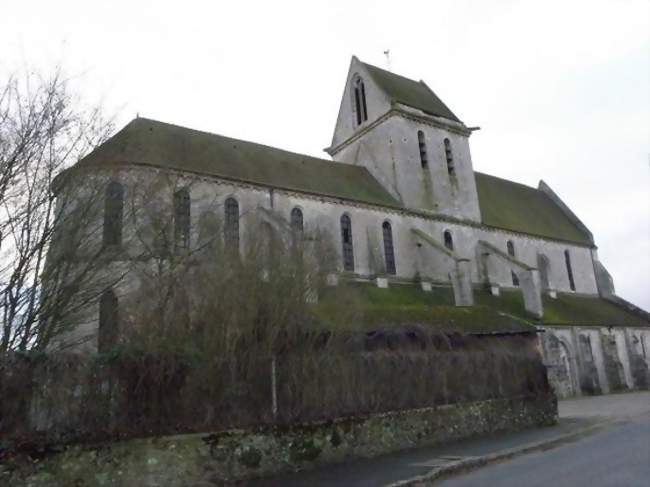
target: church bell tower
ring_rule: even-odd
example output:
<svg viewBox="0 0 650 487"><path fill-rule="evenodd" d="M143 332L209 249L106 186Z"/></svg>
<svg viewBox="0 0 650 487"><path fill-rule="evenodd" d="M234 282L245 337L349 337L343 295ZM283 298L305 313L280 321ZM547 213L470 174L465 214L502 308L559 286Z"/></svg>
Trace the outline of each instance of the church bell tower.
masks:
<svg viewBox="0 0 650 487"><path fill-rule="evenodd" d="M382 185L407 208L446 215L464 220L480 221L480 214L469 145L470 130L435 94L423 81L418 82L362 62L353 56L349 71L331 146L325 150L338 162L365 166Z"/></svg>

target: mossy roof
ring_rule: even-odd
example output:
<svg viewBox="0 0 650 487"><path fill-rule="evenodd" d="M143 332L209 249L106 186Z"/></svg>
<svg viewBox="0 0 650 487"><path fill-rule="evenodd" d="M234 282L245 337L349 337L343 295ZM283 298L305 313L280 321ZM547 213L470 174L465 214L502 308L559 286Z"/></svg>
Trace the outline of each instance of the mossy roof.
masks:
<svg viewBox="0 0 650 487"><path fill-rule="evenodd" d="M536 326L548 325L597 326L650 326L646 318L598 296L584 296L560 293L557 298L544 297L544 315L541 321L526 313L522 292L518 290L502 290L500 297L483 290L475 290L475 306L459 307L454 305L453 293L450 287L434 287L430 293L413 284L392 285L386 290L367 283L349 283L328 290L313 309L316 316L327 325L341 328L368 329L406 325L418 325L430 327L438 331L479 334L492 333L517 333L536 332Z"/></svg>
<svg viewBox="0 0 650 487"><path fill-rule="evenodd" d="M315 315L328 325L341 328L366 329L406 325L419 325L443 332L474 333L489 333L536 332L532 319L513 315L496 307L483 304L469 307L455 307L452 288L434 287L431 292L425 292L416 285L392 285L387 289L379 288L371 284L348 284L337 288L330 288L314 308Z"/></svg>
<svg viewBox="0 0 650 487"><path fill-rule="evenodd" d="M279 188L304 192L380 205L399 206L397 202L364 167L334 162L278 149L263 145L222 136L143 118L133 120L106 142L97 148L79 162L78 166L109 166L115 164L139 164L191 172Z"/></svg>
<svg viewBox="0 0 650 487"><path fill-rule="evenodd" d="M543 325L604 326L650 326L650 322L640 314L629 310L615 303L598 296L590 296L567 293L558 293L555 299L547 295L543 295L543 318L536 323ZM475 300L479 304L495 308L519 317L527 316L524 305L523 296L521 290L502 290L500 296L496 297L485 291L475 292Z"/></svg>
<svg viewBox="0 0 650 487"><path fill-rule="evenodd" d="M363 63L368 72L377 85L388 95L391 100L421 110L426 113L455 121L460 122L458 118L432 90L422 81L415 81L369 64Z"/></svg>
<svg viewBox="0 0 650 487"><path fill-rule="evenodd" d="M593 325L616 326L631 326L650 327L650 322L644 317L617 304L599 297L589 297L567 294L558 294L557 299L544 296L544 324L551 325Z"/></svg>
<svg viewBox="0 0 650 487"><path fill-rule="evenodd" d="M475 172L476 183L482 222L488 225L508 230L590 246L592 245L590 237L571 221L558 205L554 203L550 197L540 190L521 184L478 172Z"/></svg>

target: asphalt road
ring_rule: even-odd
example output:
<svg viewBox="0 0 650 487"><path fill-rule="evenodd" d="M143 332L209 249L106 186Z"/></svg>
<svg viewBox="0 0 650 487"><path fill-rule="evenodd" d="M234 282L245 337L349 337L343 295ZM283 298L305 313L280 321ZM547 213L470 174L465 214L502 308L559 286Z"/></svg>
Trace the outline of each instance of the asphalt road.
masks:
<svg viewBox="0 0 650 487"><path fill-rule="evenodd" d="M520 487L552 486L557 487L577 487L581 486L596 487L650 487L650 416L645 415L621 424L613 425L593 435L548 451L530 454L502 463L491 465L469 473L430 484L445 487L475 487L479 486Z"/></svg>

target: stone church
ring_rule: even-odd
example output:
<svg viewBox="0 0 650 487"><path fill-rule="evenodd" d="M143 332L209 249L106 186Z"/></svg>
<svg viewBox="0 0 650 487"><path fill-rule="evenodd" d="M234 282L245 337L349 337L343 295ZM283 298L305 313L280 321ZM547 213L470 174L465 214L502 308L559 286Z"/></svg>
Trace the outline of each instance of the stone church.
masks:
<svg viewBox="0 0 650 487"><path fill-rule="evenodd" d="M610 275L599 260L593 234L543 180L536 188L475 171L468 142L474 128L468 126L422 81L414 81L352 58L331 143L326 150L332 161L138 117L72 168L110 178L104 208L104 241L120 244L123 208L132 175L175 174L194 182L179 198L178 204L188 229L209 199L218 199L228 225L223 236L239 243L246 235L246 214L266 212L306 228L320 227L336 237L340 272L332 284L344 278L380 288L387 294L407 286L424 295L447 292L459 310L488 305L504 315L516 315L530 326L523 333L536 333L552 384L560 397L650 386L650 321L648 313L616 296ZM95 337L101 329L106 303L119 309L119 295L104 296L94 305L96 320L86 331ZM185 229L187 245L193 245L194 233ZM490 333L509 333L497 326Z"/></svg>

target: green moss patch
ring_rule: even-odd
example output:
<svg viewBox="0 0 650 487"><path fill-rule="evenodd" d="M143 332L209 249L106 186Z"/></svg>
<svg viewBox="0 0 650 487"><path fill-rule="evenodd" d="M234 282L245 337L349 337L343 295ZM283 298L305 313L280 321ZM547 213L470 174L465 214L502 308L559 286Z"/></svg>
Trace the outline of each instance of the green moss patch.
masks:
<svg viewBox="0 0 650 487"><path fill-rule="evenodd" d="M249 468L255 468L259 467L262 459L262 455L260 451L253 447L245 447L239 454L238 459L241 464Z"/></svg>
<svg viewBox="0 0 650 487"><path fill-rule="evenodd" d="M533 331L535 325L548 325L649 326L643 317L603 298L559 293L557 299L543 296L544 314L542 321L533 317L526 311L522 290L502 290L500 296L494 296L486 290L474 290L475 305L470 307L458 307L454 305L453 290L449 287L439 287L430 292L422 291L417 284L393 285L386 290L369 283L349 283L328 289L312 310L316 319L327 327L355 331L406 325L425 325L438 332L481 333Z"/></svg>
<svg viewBox="0 0 650 487"><path fill-rule="evenodd" d="M504 306L496 306L497 302L486 297L472 307L458 307L454 305L453 291L449 288L435 288L430 292L425 292L416 285L393 285L387 289L379 288L371 284L346 284L329 290L313 309L315 314L322 322L331 327L360 330L405 325L424 325L436 331L447 332L474 333L526 331L534 331L531 321L526 317L526 313L513 313L519 310L519 303L503 302Z"/></svg>
<svg viewBox="0 0 650 487"><path fill-rule="evenodd" d="M544 323L549 325L558 324L616 326L649 326L650 324L642 317L614 303L598 297L589 297L567 294L558 294L557 300L547 296L543 298L544 310Z"/></svg>

